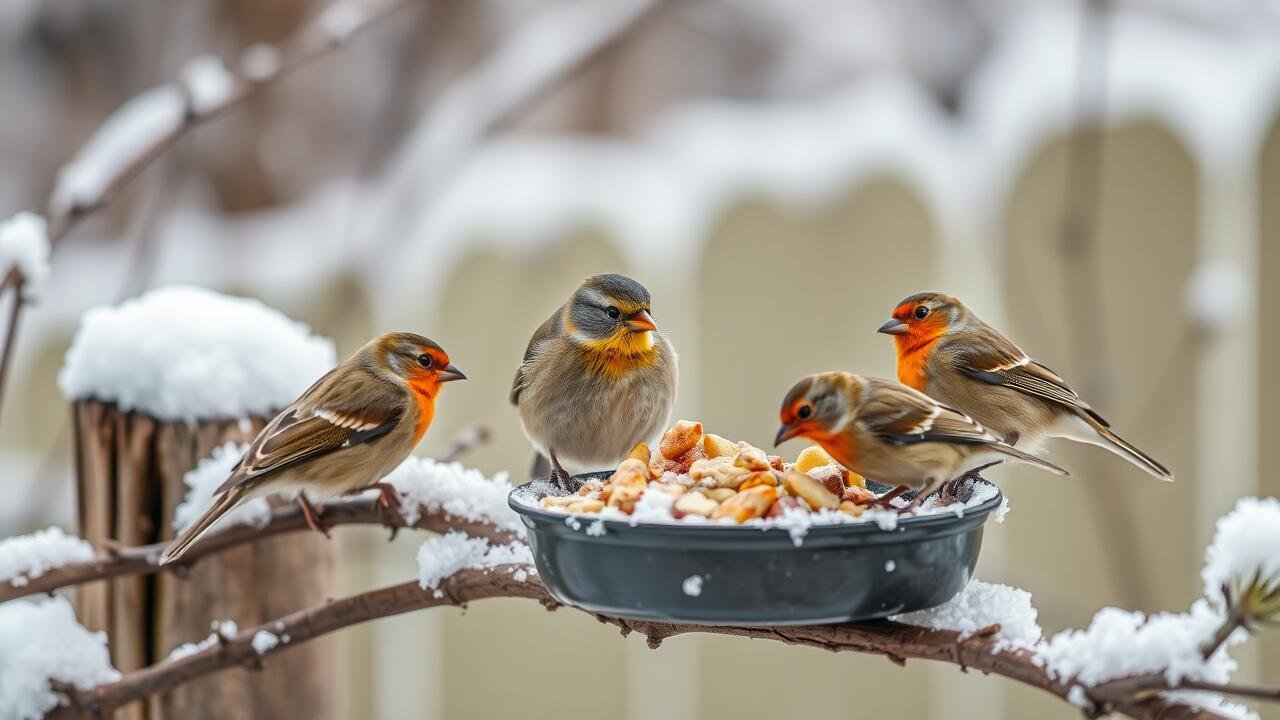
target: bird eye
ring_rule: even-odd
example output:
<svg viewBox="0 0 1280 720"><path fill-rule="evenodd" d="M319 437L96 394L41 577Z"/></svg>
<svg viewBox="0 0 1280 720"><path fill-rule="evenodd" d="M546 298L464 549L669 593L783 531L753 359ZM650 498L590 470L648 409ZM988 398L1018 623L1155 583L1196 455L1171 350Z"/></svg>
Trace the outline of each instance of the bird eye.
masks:
<svg viewBox="0 0 1280 720"><path fill-rule="evenodd" d="M917 319L923 319L928 316L930 311L927 306L921 305L916 308L914 312L914 317Z"/></svg>
<svg viewBox="0 0 1280 720"><path fill-rule="evenodd" d="M802 405L797 411L798 416L803 420L809 419L812 415L813 411L811 406L807 405Z"/></svg>
<svg viewBox="0 0 1280 720"><path fill-rule="evenodd" d="M421 366L426 369L430 369L433 367L434 361L433 357L427 354L420 354L417 359Z"/></svg>
<svg viewBox="0 0 1280 720"><path fill-rule="evenodd" d="M616 307L611 306L606 309L607 315L612 319L618 319L621 314L620 310Z"/></svg>

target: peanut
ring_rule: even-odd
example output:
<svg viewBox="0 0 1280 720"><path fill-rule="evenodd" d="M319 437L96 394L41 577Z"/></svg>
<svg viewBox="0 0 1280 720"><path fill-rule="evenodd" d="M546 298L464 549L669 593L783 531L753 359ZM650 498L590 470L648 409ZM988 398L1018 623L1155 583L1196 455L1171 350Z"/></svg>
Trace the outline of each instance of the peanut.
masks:
<svg viewBox="0 0 1280 720"><path fill-rule="evenodd" d="M728 488L737 488L750 473L750 471L734 465L730 457L723 457L701 459L693 463L688 470L689 477L698 483L708 486Z"/></svg>
<svg viewBox="0 0 1280 720"><path fill-rule="evenodd" d="M669 430L665 433L660 442L660 451L662 456L670 460L676 460L693 448L703 438L703 425L699 422L680 420Z"/></svg>
<svg viewBox="0 0 1280 720"><path fill-rule="evenodd" d="M798 456L793 469L800 472L808 472L816 468L831 465L838 464L822 447L815 445L811 445L803 450Z"/></svg>
<svg viewBox="0 0 1280 720"><path fill-rule="evenodd" d="M760 449L748 445L742 448L734 457L733 464L737 467L752 471L762 471L770 469L770 465L766 454Z"/></svg>
<svg viewBox="0 0 1280 720"><path fill-rule="evenodd" d="M829 490L820 482L807 474L793 470L784 475L784 483L792 495L796 496L803 500L814 510L823 509L834 509L839 506L840 498Z"/></svg>
<svg viewBox="0 0 1280 720"><path fill-rule="evenodd" d="M650 461L650 449L643 441L635 445L629 452L626 457L639 460L647 466Z"/></svg>
<svg viewBox="0 0 1280 720"><path fill-rule="evenodd" d="M719 506L718 502L700 493L687 493L678 497L673 507L677 518L686 515L697 515L708 518Z"/></svg>
<svg viewBox="0 0 1280 720"><path fill-rule="evenodd" d="M731 457L737 454L740 448L740 444L728 440L720 436L708 433L703 436L703 444L706 456L710 458L723 457Z"/></svg>
<svg viewBox="0 0 1280 720"><path fill-rule="evenodd" d="M739 491L762 485L776 486L778 482L777 479L771 471L757 471L749 474L745 478L738 486Z"/></svg>
<svg viewBox="0 0 1280 720"><path fill-rule="evenodd" d="M599 500L574 496L549 496L541 499L540 504L542 508L561 512L575 514L582 514L597 513L605 507L605 503Z"/></svg>
<svg viewBox="0 0 1280 720"><path fill-rule="evenodd" d="M711 519L731 518L736 522L741 523L752 518L761 517L767 512L777 499L777 491L773 486L761 485L739 492L723 502L712 514Z"/></svg>
<svg viewBox="0 0 1280 720"><path fill-rule="evenodd" d="M855 518L860 516L864 512L866 508L853 502L847 500L841 502L839 506L840 511Z"/></svg>

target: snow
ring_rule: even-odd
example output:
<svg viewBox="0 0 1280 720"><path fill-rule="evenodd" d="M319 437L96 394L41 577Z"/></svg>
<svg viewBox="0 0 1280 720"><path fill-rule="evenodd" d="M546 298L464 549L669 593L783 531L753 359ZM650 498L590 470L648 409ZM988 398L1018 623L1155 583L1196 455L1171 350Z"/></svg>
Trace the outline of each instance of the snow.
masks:
<svg viewBox="0 0 1280 720"><path fill-rule="evenodd" d="M1242 271L1236 264L1223 260L1203 261L1196 267L1187 285L1185 301L1187 312L1198 327L1207 330L1220 328L1237 318L1245 303L1246 280Z"/></svg>
<svg viewBox="0 0 1280 720"><path fill-rule="evenodd" d="M894 572L896 569L896 562L893 560L887 560L884 565L885 572Z"/></svg>
<svg viewBox="0 0 1280 720"><path fill-rule="evenodd" d="M95 552L89 543L78 537L67 535L61 528L51 527L31 534L0 540L0 582L8 582L16 586L26 585L28 581L62 565L94 560Z"/></svg>
<svg viewBox="0 0 1280 720"><path fill-rule="evenodd" d="M703 575L693 575L684 579L682 583L682 590L685 595L692 597L697 597L701 595L704 581Z"/></svg>
<svg viewBox="0 0 1280 720"><path fill-rule="evenodd" d="M19 212L8 219L0 222L0 276L6 274L10 268L16 268L21 274L24 281L23 294L25 299L34 300L40 297L50 273L50 242L48 237L46 220L40 215L29 212Z"/></svg>
<svg viewBox="0 0 1280 720"><path fill-rule="evenodd" d="M1037 612L1031 602L1031 595L1026 591L1005 585L989 583L974 579L957 596L941 606L891 617L894 622L930 628L958 631L963 640L979 630L995 624L1000 624L995 650L1034 648L1043 635L1037 620Z"/></svg>
<svg viewBox="0 0 1280 720"><path fill-rule="evenodd" d="M262 82L274 76L282 66L279 52L273 45L259 43L250 46L242 53L239 66L242 74L248 79L255 82Z"/></svg>
<svg viewBox="0 0 1280 720"><path fill-rule="evenodd" d="M0 605L0 716L5 720L23 720L40 718L60 703L59 696L49 687L51 678L84 689L119 679L120 675L111 665L104 633L89 631L79 624L69 601L61 596L46 599L12 601Z"/></svg>
<svg viewBox="0 0 1280 720"><path fill-rule="evenodd" d="M104 195L112 182L144 159L151 150L176 133L183 121L186 110L185 94L175 84L165 84L151 89L133 97L108 117L72 159L60 169L50 202L52 212L65 212L74 207L92 206L104 200Z"/></svg>
<svg viewBox="0 0 1280 720"><path fill-rule="evenodd" d="M1205 597L1215 599L1221 598L1223 586L1227 586L1235 596L1257 578L1263 595L1268 595L1280 588L1280 501L1273 497L1240 499L1233 510L1218 520L1214 537L1206 551L1202 575Z"/></svg>
<svg viewBox="0 0 1280 720"><path fill-rule="evenodd" d="M258 630L251 639L251 645L256 654L261 655L265 654L278 646L281 642L281 638L272 632L265 630Z"/></svg>
<svg viewBox="0 0 1280 720"><path fill-rule="evenodd" d="M529 546L518 540L506 545L492 545L487 539L468 536L462 532L452 531L444 535L427 540L420 547L418 553L419 583L422 588L435 590L435 597L442 597L443 593L437 589L441 581L463 569L474 568L487 569L505 565L529 566L514 568L513 573L524 573L525 578L532 571L533 558Z"/></svg>
<svg viewBox="0 0 1280 720"><path fill-rule="evenodd" d="M366 20L366 11L359 3L352 0L337 0L324 9L319 18L319 26L333 38L341 41L350 37Z"/></svg>
<svg viewBox="0 0 1280 720"><path fill-rule="evenodd" d="M195 643L185 643L172 649L166 658L170 661L176 661L212 647L221 641L233 639L239 632L238 624L231 620L216 620L209 623L212 631L205 639Z"/></svg>
<svg viewBox="0 0 1280 720"><path fill-rule="evenodd" d="M174 530L180 532L195 522L213 504L213 493L227 478L246 450L246 445L229 442L214 449L212 456L200 460L195 468L184 475L184 481L189 488L184 499L175 509L173 520ZM260 529L270 521L271 508L266 498L256 498L245 502L224 515L213 527L243 523Z"/></svg>
<svg viewBox="0 0 1280 720"><path fill-rule="evenodd" d="M589 524L585 532L587 536L597 537L605 535L607 533L607 529L603 521L604 520L597 520Z"/></svg>
<svg viewBox="0 0 1280 720"><path fill-rule="evenodd" d="M422 511L446 513L453 517L471 521L488 523L521 537L525 536L526 528L508 504L508 496L511 490L508 473L501 472L487 478L480 470L467 468L458 462L442 463L432 459L413 456L407 459L382 480L395 488L401 502L401 511L407 523L416 523Z"/></svg>
<svg viewBox="0 0 1280 720"><path fill-rule="evenodd" d="M1080 685L1073 685L1069 690L1067 696L1067 701L1076 707L1083 709L1087 709L1091 707L1093 703L1088 698L1086 690Z"/></svg>
<svg viewBox="0 0 1280 720"><path fill-rule="evenodd" d="M236 92L239 86L239 80L231 73L220 59L211 55L202 55L189 60L181 70L180 77L188 93L191 110L198 114L205 114L226 105Z"/></svg>
<svg viewBox="0 0 1280 720"><path fill-rule="evenodd" d="M195 421L201 419L271 415L288 405L336 363L333 342L310 333L306 325L292 320L256 300L225 295L198 287L171 286L155 289L120 304L93 308L85 313L57 381L68 399L95 399L117 404L122 410L141 412L160 419Z"/></svg>
<svg viewBox="0 0 1280 720"><path fill-rule="evenodd" d="M1201 651L1211 640L1224 617L1203 598L1195 602L1188 613L1160 613L1148 616L1140 612L1108 607L1098 611L1086 629L1061 631L1040 646L1039 655L1051 677L1071 680L1088 687L1114 678L1162 671L1168 684L1174 684L1185 678L1226 683L1237 664L1227 654L1227 646L1243 642L1248 632L1240 628L1206 663Z"/></svg>

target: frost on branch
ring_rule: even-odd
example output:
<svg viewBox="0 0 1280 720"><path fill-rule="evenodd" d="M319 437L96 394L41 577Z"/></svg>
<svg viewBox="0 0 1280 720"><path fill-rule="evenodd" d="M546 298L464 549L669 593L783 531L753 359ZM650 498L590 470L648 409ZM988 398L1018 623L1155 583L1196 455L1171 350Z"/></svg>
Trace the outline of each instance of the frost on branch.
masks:
<svg viewBox="0 0 1280 720"><path fill-rule="evenodd" d="M47 232L47 224L44 218L32 212L20 212L8 219L0 222L0 278L15 268L22 276L24 299L33 300L40 296L49 275L50 244Z"/></svg>
<svg viewBox="0 0 1280 720"><path fill-rule="evenodd" d="M1280 617L1280 502L1275 498L1242 498L1232 511L1218 520L1215 535L1206 552L1206 559L1202 574L1205 596L1214 601L1224 603L1227 610L1240 613L1245 624L1261 620L1274 620Z"/></svg>
<svg viewBox="0 0 1280 720"><path fill-rule="evenodd" d="M85 689L119 679L120 674L111 666L104 633L90 632L78 623L70 603L62 596L32 601L21 600L0 604L0 717L17 719L40 718L60 703L60 696L51 689L50 679Z"/></svg>
<svg viewBox="0 0 1280 720"><path fill-rule="evenodd" d="M66 213L78 208L92 207L104 201L112 183L143 161L151 151L177 132L187 111L183 92L176 85L166 84L141 93L128 101L107 118L71 161L62 167L50 199L50 212Z"/></svg>
<svg viewBox="0 0 1280 720"><path fill-rule="evenodd" d="M528 573L533 573L531 551L525 543L518 541L505 545L492 545L486 539L473 537L454 531L424 542L418 552L419 583L422 588L435 590L437 598L443 594L437 588L442 580L466 568L487 569L502 565L528 565L514 571L517 579L523 581Z"/></svg>
<svg viewBox="0 0 1280 720"><path fill-rule="evenodd" d="M214 491L226 480L246 450L246 445L229 442L213 450L211 457L200 460L196 467L184 475L184 481L189 489L183 501L175 508L173 520L174 531L180 532L196 521L212 504ZM271 519L271 507L266 498L255 498L244 503L229 512L215 523L214 528L231 524L245 524L262 529Z"/></svg>
<svg viewBox="0 0 1280 720"><path fill-rule="evenodd" d="M897 622L917 626L958 631L963 639L969 637L978 631L999 624L996 649L1032 649L1041 641L1042 631L1037 621L1038 612L1032 605L1030 592L1004 585L972 580L958 595L948 602L938 607L895 616L890 619Z"/></svg>
<svg viewBox="0 0 1280 720"><path fill-rule="evenodd" d="M455 518L490 524L523 538L526 530L518 515L508 506L508 495L511 490L507 473L502 472L488 478L479 470L468 468L457 462L441 463L429 458L410 457L382 480L395 488L401 502L401 513L407 525L416 524L422 511L433 512L441 511Z"/></svg>
<svg viewBox="0 0 1280 720"><path fill-rule="evenodd" d="M219 58L211 55L202 55L189 60L182 69L180 77L188 95L191 110L198 114L209 113L227 104L241 87L241 82L230 72Z"/></svg>
<svg viewBox="0 0 1280 720"><path fill-rule="evenodd" d="M32 578L38 577L51 569L71 563L91 561L95 556L92 546L81 538L68 535L58 527L52 527L28 535L18 536L0 541L0 582L9 582L16 586L24 585Z"/></svg>
<svg viewBox="0 0 1280 720"><path fill-rule="evenodd" d="M199 642L182 644L172 649L166 658L171 661L178 660L197 653L214 646L220 642L234 638L239 631L238 624L232 620L225 620L219 621L215 620L210 623L211 631L209 636Z"/></svg>
<svg viewBox="0 0 1280 720"><path fill-rule="evenodd" d="M119 305L96 307L85 313L58 379L63 395L74 400L90 399L117 404L122 411L139 411L160 419L193 421L212 418L232 418L271 414L286 406L336 363L333 341L310 334L308 327L255 300L228 296L197 287L173 286L153 290Z"/></svg>

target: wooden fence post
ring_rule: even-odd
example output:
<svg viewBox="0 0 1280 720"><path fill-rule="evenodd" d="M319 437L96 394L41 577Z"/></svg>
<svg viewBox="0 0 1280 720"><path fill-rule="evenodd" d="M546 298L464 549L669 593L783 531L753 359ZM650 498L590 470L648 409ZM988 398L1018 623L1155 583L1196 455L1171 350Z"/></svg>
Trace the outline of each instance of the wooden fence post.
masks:
<svg viewBox="0 0 1280 720"><path fill-rule="evenodd" d="M184 575L164 573L143 578L124 578L82 587L76 601L79 618L88 628L108 631L114 665L122 671L134 670L164 658L175 646L208 638L211 620L234 620L242 626L260 623L331 598L335 551L333 544L316 533L282 535L199 561ZM266 418L200 420L194 423L156 419L136 412L121 412L115 405L91 400L76 400L73 409L80 534L96 545L108 540L131 545L173 538L173 509L187 494L183 476L218 446L229 441L246 442L264 425ZM292 648L253 674L237 671L214 675L126 709L120 716L129 720L273 719L286 717L316 719L337 717L333 643L321 640Z"/></svg>

